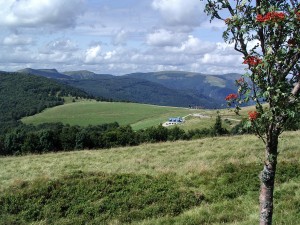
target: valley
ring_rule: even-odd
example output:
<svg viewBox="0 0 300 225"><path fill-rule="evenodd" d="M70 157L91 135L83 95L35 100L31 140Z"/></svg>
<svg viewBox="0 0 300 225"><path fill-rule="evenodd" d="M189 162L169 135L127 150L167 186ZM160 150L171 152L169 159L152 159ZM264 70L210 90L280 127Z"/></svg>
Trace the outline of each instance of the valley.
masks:
<svg viewBox="0 0 300 225"><path fill-rule="evenodd" d="M0 44L0 225L255 225L300 225L300 0L285 1L219 0L103 0L66 0L62 1L11 0L1 1Z"/></svg>
<svg viewBox="0 0 300 225"><path fill-rule="evenodd" d="M0 135L0 170L0 213L1 217L0 224L11 224L17 221L21 224L133 224L157 225L174 224L236 224L241 225L257 223L259 181L258 176L262 166L263 144L256 136L247 134L252 131L243 130L244 135L235 135L232 130L238 133L241 121L248 118L248 112L254 110L254 106L243 107L238 116L230 109L204 109L200 107L178 107L114 101L105 97L95 97L77 88L65 86L67 78L62 76L58 79L55 70L43 70L45 76L50 74L56 78L48 78L26 74L5 74L4 90L12 90L16 78L23 78L17 87L23 98L13 92L3 92L2 105L6 99L14 99L13 105L18 107L16 112L23 112L20 116L11 117L12 105L1 112L8 119L1 121L4 125L9 121L17 123ZM300 188L299 131L288 131L281 136L278 174L275 193L276 207L275 224L293 224L299 217ZM185 123L167 128L159 126L171 117L184 117ZM86 72L77 72L77 79L95 79L93 74ZM160 86L173 75L168 72L161 77L156 74L151 79L161 80ZM208 81L222 88L224 84L221 78L212 78ZM60 102L47 105L48 98ZM221 127L216 126L218 116L221 122ZM24 99L33 104L24 105ZM66 76L71 76L75 72L68 72ZM217 134L218 129L224 130ZM190 77L194 74L184 74Z"/></svg>
<svg viewBox="0 0 300 225"><path fill-rule="evenodd" d="M36 69L26 68L17 72L24 74L32 74L56 80L57 81L80 89L85 91L89 94L98 97L109 99L116 101L126 101L166 106L188 107L193 106L212 109L219 108L226 108L226 104L224 104L224 98L230 93L234 92L236 88L234 81L240 78L241 74L230 74L214 75L198 73L194 73L181 71L167 71L148 73L141 73L125 74L121 76L114 76L110 74L98 74L88 71L75 71L59 72L54 69Z"/></svg>

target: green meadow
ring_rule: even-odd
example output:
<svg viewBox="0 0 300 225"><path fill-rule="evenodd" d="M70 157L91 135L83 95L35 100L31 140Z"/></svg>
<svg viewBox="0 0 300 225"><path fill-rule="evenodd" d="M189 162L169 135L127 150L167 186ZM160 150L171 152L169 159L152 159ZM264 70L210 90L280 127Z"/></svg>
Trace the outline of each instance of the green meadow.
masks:
<svg viewBox="0 0 300 225"><path fill-rule="evenodd" d="M228 224L251 225L258 223L258 204L259 182L258 175L263 166L263 145L259 139L252 135L218 137L189 141L169 142L103 150L79 151L15 157L0 157L0 164L0 218L0 224L143 224L147 225L184 224L190 225L197 224ZM284 133L280 139L280 151L275 193L275 211L274 224L297 224L300 217L300 131Z"/></svg>
<svg viewBox="0 0 300 225"><path fill-rule="evenodd" d="M108 102L86 101L80 101L78 102L70 103L59 106L53 108L47 109L41 113L21 119L26 124L32 124L36 125L42 123L61 122L65 124L84 126L102 124L106 123L117 122L121 125L131 125L136 130L158 125L167 121L169 117L186 117L186 123L181 126L185 130L197 128L208 128L213 126L217 112L216 110L193 109L174 107L168 107L152 105L133 103ZM224 108L220 113L223 119L227 118L232 119L230 124L225 125L229 128L238 123L241 118L235 115L234 112ZM194 114L204 115L204 117L200 117L190 116Z"/></svg>

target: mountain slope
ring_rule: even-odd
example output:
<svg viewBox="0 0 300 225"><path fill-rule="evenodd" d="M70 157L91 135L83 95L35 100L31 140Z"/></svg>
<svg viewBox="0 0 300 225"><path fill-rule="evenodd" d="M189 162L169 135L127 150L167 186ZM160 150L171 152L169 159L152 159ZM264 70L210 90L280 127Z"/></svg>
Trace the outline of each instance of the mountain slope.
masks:
<svg viewBox="0 0 300 225"><path fill-rule="evenodd" d="M19 73L14 73L0 72L0 134L7 127L13 126L21 117L32 115L41 111L46 108L58 105L63 104L63 99L59 96L66 96L68 95L82 97L88 97L88 94L81 90L57 82L57 81L38 76Z"/></svg>
<svg viewBox="0 0 300 225"><path fill-rule="evenodd" d="M73 78L73 81L68 80L66 83L83 89L96 96L100 95L109 98L144 103L173 106L197 106L205 108L223 108L226 106L224 99L228 94L237 91L233 81L237 79L241 76L239 74L217 75L206 75L198 73L194 73L177 71L167 72L139 73L128 74L120 77L104 74L97 74L87 71L71 71L63 73ZM140 97L135 95L138 93Z"/></svg>
<svg viewBox="0 0 300 225"><path fill-rule="evenodd" d="M113 75L107 74L97 74L93 72L85 70L81 70L79 71L67 71L63 72L63 74L69 76L69 78L74 79L80 80L83 79L100 79L106 77L104 78L109 78L113 77Z"/></svg>
<svg viewBox="0 0 300 225"><path fill-rule="evenodd" d="M18 73L29 74L41 76L48 78L57 79L69 79L69 76L66 75L58 72L56 69L36 69L27 68L17 71Z"/></svg>
<svg viewBox="0 0 300 225"><path fill-rule="evenodd" d="M115 76L107 74L96 74L92 72L84 70L80 71L69 71L61 73L54 69L50 70L36 70L28 68L20 71L48 77L81 89L92 95L109 99L121 101L127 101L151 104L171 106L182 106L180 107L196 106L204 108L224 108L226 105L224 99L229 93L237 92L233 81L237 79L241 76L238 74L214 75L176 71L171 71L147 73L135 73L122 76Z"/></svg>
<svg viewBox="0 0 300 225"><path fill-rule="evenodd" d="M202 106L208 108L213 108L218 106L211 98L203 95L196 96L193 94L187 93L177 90L175 90L153 82L137 78L132 78L121 76L120 77L114 76L110 77L106 76L99 79L69 80L61 81L70 85L75 87L80 88L91 94L95 96L102 96L106 98L111 98L117 100L125 100L135 102L151 104L171 106L175 106L188 107L189 105L193 105Z"/></svg>
<svg viewBox="0 0 300 225"><path fill-rule="evenodd" d="M224 99L229 93L236 92L236 87L234 84L234 80L238 79L242 75L238 74L212 75L208 75L199 73L195 73L176 71L166 71L162 72L142 73L135 73L126 75L127 77L144 79L153 82L161 84L171 89L188 91L196 95L201 95L209 97L215 99L219 103L224 101Z"/></svg>

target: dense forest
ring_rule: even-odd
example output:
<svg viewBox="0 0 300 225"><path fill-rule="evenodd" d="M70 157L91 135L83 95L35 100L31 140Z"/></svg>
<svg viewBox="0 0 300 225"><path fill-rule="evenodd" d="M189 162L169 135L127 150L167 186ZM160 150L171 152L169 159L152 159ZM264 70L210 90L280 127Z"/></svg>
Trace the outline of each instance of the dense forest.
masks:
<svg viewBox="0 0 300 225"><path fill-rule="evenodd" d="M14 127L19 124L18 120L23 117L32 115L38 113L47 108L63 104L64 103L63 96L70 96L86 98L89 97L87 93L78 89L59 83L54 80L48 79L43 77L25 74L17 73L0 72L0 133L4 133L8 127Z"/></svg>
<svg viewBox="0 0 300 225"><path fill-rule="evenodd" d="M86 149L101 149L114 147L138 145L142 143L151 143L181 140L187 140L211 136L215 136L229 134L229 133L226 129L222 128L222 123L220 117L217 117L215 125L211 128L207 129L197 129L186 132L177 126L169 129L162 126L151 127L143 130L134 131L129 125L125 126L120 126L117 122L113 123L94 126L83 127L77 126L63 125L62 123L42 124L38 126L26 125L21 125L18 127L5 134L0 135L0 155L21 155L31 153L41 153L63 151L68 151Z"/></svg>
<svg viewBox="0 0 300 225"><path fill-rule="evenodd" d="M60 80L60 81L72 86L79 88L95 96L102 96L106 98L111 98L118 101L128 101L149 104L168 106L187 107L190 105L197 106L201 106L204 108L215 108L220 107L220 102L196 91L186 90L176 90L154 82L148 81L144 79L134 78L122 76L99 76L98 78L77 80L76 79Z"/></svg>

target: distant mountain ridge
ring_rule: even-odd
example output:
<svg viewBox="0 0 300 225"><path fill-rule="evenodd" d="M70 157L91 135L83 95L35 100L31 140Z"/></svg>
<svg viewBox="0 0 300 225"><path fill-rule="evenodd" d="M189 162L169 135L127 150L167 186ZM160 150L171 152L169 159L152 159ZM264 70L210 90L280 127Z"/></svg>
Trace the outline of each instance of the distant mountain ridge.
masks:
<svg viewBox="0 0 300 225"><path fill-rule="evenodd" d="M224 99L229 93L236 92L235 80L239 79L242 76L239 74L234 74L236 73L221 75L210 75L199 73L184 72L172 71L166 71L162 72L142 73L136 73L125 75L131 77L137 77L161 84L167 87L172 89L185 91L189 91L197 95L201 94L202 95L210 97L218 101L224 101Z"/></svg>
<svg viewBox="0 0 300 225"><path fill-rule="evenodd" d="M138 73L126 74L122 76L116 76L109 74L98 74L86 70L59 72L55 69L32 69L28 68L17 72L20 72L38 75L57 80L64 83L81 89L92 95L117 100L121 100L159 105L189 107L190 106L199 106L205 108L224 108L226 105L224 99L228 94L236 92L236 87L233 81L240 78L241 74L235 74L213 75L198 73L179 71L168 71L144 73Z"/></svg>
<svg viewBox="0 0 300 225"><path fill-rule="evenodd" d="M58 72L56 69L36 69L27 68L17 71L18 73L29 74L41 76L48 78L57 79L69 79L69 76L66 75Z"/></svg>
<svg viewBox="0 0 300 225"><path fill-rule="evenodd" d="M69 76L69 78L76 79L100 79L104 77L111 77L114 75L106 74L97 74L93 72L85 70L81 70L79 71L69 71L63 72L63 74Z"/></svg>

